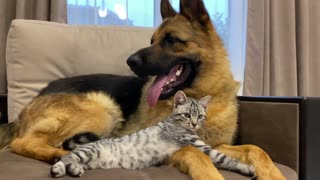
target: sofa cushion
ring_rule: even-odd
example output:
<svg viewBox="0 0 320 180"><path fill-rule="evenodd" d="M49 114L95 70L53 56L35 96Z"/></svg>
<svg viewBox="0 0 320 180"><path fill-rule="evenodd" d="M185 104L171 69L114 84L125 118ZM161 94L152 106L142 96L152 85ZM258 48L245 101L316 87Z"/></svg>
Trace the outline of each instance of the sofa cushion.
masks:
<svg viewBox="0 0 320 180"><path fill-rule="evenodd" d="M4 179L25 180L53 180L49 175L50 165L39 161L23 157L12 153L7 151L2 151L4 152L0 152L0 180ZM91 170L87 171L81 178L83 180L87 179L102 180L113 180L117 179L126 180L192 180L189 176L181 173L176 169L172 167L164 166L158 167L152 167L140 170L115 169L101 170L103 169ZM277 166L287 179L288 180L298 180L297 175L295 171L285 166L276 163ZM225 177L226 180L248 180L251 178L243 176L239 174L227 171L220 170L221 174ZM62 179L75 179L67 176Z"/></svg>
<svg viewBox="0 0 320 180"><path fill-rule="evenodd" d="M238 131L240 135L240 144L254 144L266 151L268 155L272 157L273 160L279 163L285 164L298 172L299 166L299 104L295 103L264 102L240 101L239 117L240 118Z"/></svg>
<svg viewBox="0 0 320 180"><path fill-rule="evenodd" d="M6 57L8 88L8 98L9 122L13 121L18 115L23 107L50 81L60 78L84 74L101 73L107 73L123 75L127 75L132 74L127 65L126 60L129 55L141 48L149 45L153 29L149 28L98 26L80 26L41 21L23 20L14 20L9 31L8 36Z"/></svg>

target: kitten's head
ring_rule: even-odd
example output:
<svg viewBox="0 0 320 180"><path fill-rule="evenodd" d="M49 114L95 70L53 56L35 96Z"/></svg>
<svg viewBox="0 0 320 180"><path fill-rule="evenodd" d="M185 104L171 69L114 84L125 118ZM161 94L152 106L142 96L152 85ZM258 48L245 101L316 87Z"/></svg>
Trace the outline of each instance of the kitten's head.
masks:
<svg viewBox="0 0 320 180"><path fill-rule="evenodd" d="M174 123L183 127L191 130L194 131L198 130L203 124L206 118L206 110L211 98L209 95L204 97L199 100L192 99L187 97L184 92L180 91L179 91L175 94L174 99L173 120Z"/></svg>

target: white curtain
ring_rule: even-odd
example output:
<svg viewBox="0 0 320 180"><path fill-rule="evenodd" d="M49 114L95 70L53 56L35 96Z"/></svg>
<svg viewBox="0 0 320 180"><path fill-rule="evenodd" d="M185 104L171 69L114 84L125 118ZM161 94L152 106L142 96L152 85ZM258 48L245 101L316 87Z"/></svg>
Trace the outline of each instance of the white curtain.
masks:
<svg viewBox="0 0 320 180"><path fill-rule="evenodd" d="M68 0L68 24L84 24L107 25L120 25L131 26L154 27L158 26L162 20L160 14L160 0ZM232 68L235 78L243 84L245 56L246 24L247 0L203 0L210 15L220 36L223 40L226 48L227 48L231 62ZM173 6L178 12L179 6L179 0L170 0ZM242 95L242 87L239 91L239 95Z"/></svg>

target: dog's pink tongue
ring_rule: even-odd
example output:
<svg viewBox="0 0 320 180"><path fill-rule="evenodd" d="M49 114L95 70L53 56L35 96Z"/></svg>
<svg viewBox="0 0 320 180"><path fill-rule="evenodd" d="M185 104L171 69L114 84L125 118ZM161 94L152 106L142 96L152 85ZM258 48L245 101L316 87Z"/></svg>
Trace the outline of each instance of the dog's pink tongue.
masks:
<svg viewBox="0 0 320 180"><path fill-rule="evenodd" d="M149 107L151 107L155 106L160 96L161 92L161 88L165 85L167 78L167 76L157 76L153 83L149 88L147 94L147 100Z"/></svg>

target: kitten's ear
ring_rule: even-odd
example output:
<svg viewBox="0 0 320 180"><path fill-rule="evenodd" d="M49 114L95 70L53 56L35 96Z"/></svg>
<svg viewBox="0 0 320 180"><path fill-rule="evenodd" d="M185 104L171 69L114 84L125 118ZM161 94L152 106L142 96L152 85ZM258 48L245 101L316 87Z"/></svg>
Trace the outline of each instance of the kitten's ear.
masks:
<svg viewBox="0 0 320 180"><path fill-rule="evenodd" d="M178 91L174 96L174 101L175 105L180 105L185 103L187 99L187 98L184 92L182 91Z"/></svg>
<svg viewBox="0 0 320 180"><path fill-rule="evenodd" d="M204 108L208 108L207 107L212 98L210 95L208 95L204 97L199 100L199 102Z"/></svg>

